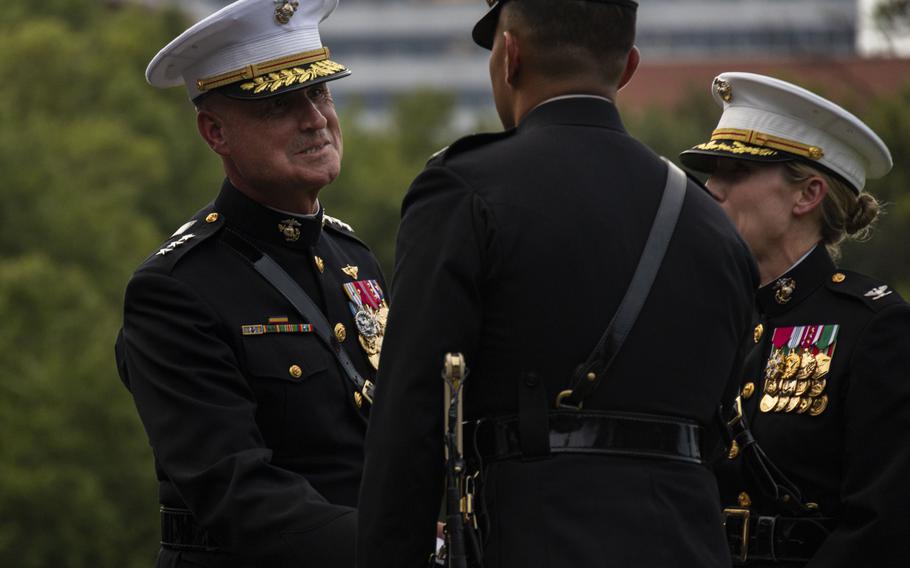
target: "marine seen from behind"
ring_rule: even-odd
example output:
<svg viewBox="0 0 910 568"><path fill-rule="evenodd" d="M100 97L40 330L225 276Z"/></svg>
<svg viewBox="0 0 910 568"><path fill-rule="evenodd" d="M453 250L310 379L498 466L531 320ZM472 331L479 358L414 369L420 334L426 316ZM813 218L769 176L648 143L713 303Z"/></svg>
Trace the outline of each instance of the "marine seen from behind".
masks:
<svg viewBox="0 0 910 568"><path fill-rule="evenodd" d="M463 352L469 372L463 384L464 450L470 482L462 487L474 513L466 527L479 537L472 563L487 566L729 566L716 481L707 464L721 447L718 408L734 400L741 362L736 353L748 332L757 274L746 244L706 190L626 133L614 103L618 91L633 75L640 58L634 44L637 3L627 0L512 0L495 3L474 29L474 40L490 51L489 68L495 104L505 131L464 137L432 158L407 191L397 242L393 300L369 431L361 496L357 563L362 567L422 566L432 552L444 478L442 362L446 352Z"/></svg>

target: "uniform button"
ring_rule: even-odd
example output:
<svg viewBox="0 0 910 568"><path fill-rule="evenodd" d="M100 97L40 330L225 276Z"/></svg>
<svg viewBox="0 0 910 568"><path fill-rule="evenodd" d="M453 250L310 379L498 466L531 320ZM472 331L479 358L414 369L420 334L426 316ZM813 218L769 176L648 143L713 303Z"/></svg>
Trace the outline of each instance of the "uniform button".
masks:
<svg viewBox="0 0 910 568"><path fill-rule="evenodd" d="M302 377L303 373L302 368L298 365L294 364L289 369L289 374L294 378L298 379Z"/></svg>
<svg viewBox="0 0 910 568"><path fill-rule="evenodd" d="M219 218L219 214L217 212L213 212L209 214L208 214L206 218L205 219L206 223L212 223L216 222Z"/></svg>
<svg viewBox="0 0 910 568"><path fill-rule="evenodd" d="M749 399L754 393L755 389L755 385L753 382L749 382L744 385L742 389L741 394L744 399Z"/></svg>
<svg viewBox="0 0 910 568"><path fill-rule="evenodd" d="M355 392L353 396L355 405L359 410L362 406L363 402L363 398L360 392Z"/></svg>
<svg viewBox="0 0 910 568"><path fill-rule="evenodd" d="M734 459L740 454L740 449L738 443L734 440L731 444L730 448L728 452L728 459Z"/></svg>
<svg viewBox="0 0 910 568"><path fill-rule="evenodd" d="M320 273L323 273L325 267L324 262L322 258L318 256L314 256L314 261L316 266Z"/></svg>
<svg viewBox="0 0 910 568"><path fill-rule="evenodd" d="M337 323L334 328L334 334L336 338L339 342L344 342L346 337L346 330L345 326L341 323Z"/></svg>
<svg viewBox="0 0 910 568"><path fill-rule="evenodd" d="M759 342L763 334L764 328L762 324L760 323L754 328L753 337L754 342L757 343Z"/></svg>
<svg viewBox="0 0 910 568"><path fill-rule="evenodd" d="M751 506L752 502L750 497L747 492L743 491L743 492L739 493L737 500L740 507L746 508Z"/></svg>
<svg viewBox="0 0 910 568"><path fill-rule="evenodd" d="M832 281L835 283L839 283L843 282L846 278L845 274L838 272L839 273L835 273L832 277Z"/></svg>

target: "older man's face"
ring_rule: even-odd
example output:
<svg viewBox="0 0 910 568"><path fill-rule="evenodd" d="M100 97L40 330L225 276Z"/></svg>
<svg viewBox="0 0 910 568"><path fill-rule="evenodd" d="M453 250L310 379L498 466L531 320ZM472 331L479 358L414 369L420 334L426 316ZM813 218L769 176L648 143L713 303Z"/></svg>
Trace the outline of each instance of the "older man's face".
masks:
<svg viewBox="0 0 910 568"><path fill-rule="evenodd" d="M223 122L224 150L218 152L224 157L231 181L241 189L259 197L267 205L294 211L295 195L306 193L314 196L320 189L334 180L339 175L342 152L342 136L339 122L328 86L324 83L260 100L248 101L224 100L222 116Z"/></svg>

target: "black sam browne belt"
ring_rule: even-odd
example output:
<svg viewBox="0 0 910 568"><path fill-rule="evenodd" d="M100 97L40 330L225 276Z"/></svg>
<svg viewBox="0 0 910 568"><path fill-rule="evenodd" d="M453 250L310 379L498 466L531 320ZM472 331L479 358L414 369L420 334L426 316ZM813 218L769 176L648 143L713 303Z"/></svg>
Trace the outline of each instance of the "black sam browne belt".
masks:
<svg viewBox="0 0 910 568"><path fill-rule="evenodd" d="M756 511L743 508L726 508L724 512L724 522L731 554L734 564L739 565L747 564L751 561L773 562L805 562L810 560L830 533L836 523L836 519L828 517L789 517L773 515L762 515Z"/></svg>
<svg viewBox="0 0 910 568"><path fill-rule="evenodd" d="M673 417L614 412L576 411L557 411L548 413L550 453L595 454L644 458L654 458L698 464L704 464L701 449L702 428L695 422ZM465 425L465 439L469 441L473 438L477 454L484 462L518 458L522 457L518 417L481 419Z"/></svg>
<svg viewBox="0 0 910 568"><path fill-rule="evenodd" d="M190 511L185 509L171 508L162 506L160 510L161 516L161 545L165 548L178 550L216 551L218 548L202 527L198 524Z"/></svg>

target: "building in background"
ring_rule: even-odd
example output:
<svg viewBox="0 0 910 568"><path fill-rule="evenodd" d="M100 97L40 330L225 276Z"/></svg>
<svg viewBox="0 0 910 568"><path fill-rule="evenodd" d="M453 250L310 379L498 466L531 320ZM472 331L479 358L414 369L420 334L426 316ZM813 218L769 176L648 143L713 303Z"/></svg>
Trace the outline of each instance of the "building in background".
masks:
<svg viewBox="0 0 910 568"><path fill-rule="evenodd" d="M876 89L891 88L902 77L910 77L910 60L898 60L863 71L865 55L893 52L902 48L900 41L885 41L869 15L874 0L642 0L639 10L638 44L643 56L642 68L629 89L634 96L620 96L620 105L672 104L685 84L705 85L716 72L733 69L770 72L782 66L798 73L815 71L814 80L836 79L852 88L872 78L886 79L885 84L870 85ZM353 75L333 88L340 105L356 96L367 110L367 117L379 118L394 96L420 89L438 89L456 94L462 121L481 113L493 114L487 67L487 53L470 40L470 28L488 7L480 0L342 0L339 9L320 27L323 38L335 57L353 70ZM226 0L196 0L181 3L202 15L230 3Z"/></svg>

